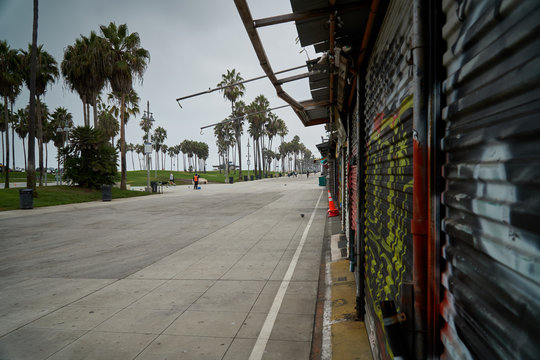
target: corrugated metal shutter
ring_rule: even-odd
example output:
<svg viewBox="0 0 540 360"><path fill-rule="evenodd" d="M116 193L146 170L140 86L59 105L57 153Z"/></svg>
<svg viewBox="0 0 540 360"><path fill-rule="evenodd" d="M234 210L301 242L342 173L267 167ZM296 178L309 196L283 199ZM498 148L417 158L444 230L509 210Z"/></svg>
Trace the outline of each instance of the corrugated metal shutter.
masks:
<svg viewBox="0 0 540 360"><path fill-rule="evenodd" d="M446 122L446 135L441 143L446 156L443 174L447 185L442 198L446 213L442 226L446 236L443 251L446 267L441 277L444 292L441 313L445 321L442 328L443 359L538 359L540 355L539 327L540 319L540 109L540 1L479 1L444 1L443 6L447 22L442 31L447 48L443 58L447 78L443 85L443 118Z"/></svg>
<svg viewBox="0 0 540 360"><path fill-rule="evenodd" d="M410 319L412 315L412 305L410 295L410 284L412 280L412 236L410 230L412 213L412 75L407 60L410 56L410 49L409 45L412 32L412 1L394 1L389 7L369 62L365 80L366 156L365 174L366 184L364 223L364 236L366 256L366 323L375 359L392 357L383 323L380 302L386 300L394 301L398 312L405 312Z"/></svg>
<svg viewBox="0 0 540 360"><path fill-rule="evenodd" d="M357 210L358 204L357 193L358 195L357 186L357 165L352 165L350 171L349 181L350 197L350 219L351 229L355 231L357 230L357 222L356 224L357 216Z"/></svg>

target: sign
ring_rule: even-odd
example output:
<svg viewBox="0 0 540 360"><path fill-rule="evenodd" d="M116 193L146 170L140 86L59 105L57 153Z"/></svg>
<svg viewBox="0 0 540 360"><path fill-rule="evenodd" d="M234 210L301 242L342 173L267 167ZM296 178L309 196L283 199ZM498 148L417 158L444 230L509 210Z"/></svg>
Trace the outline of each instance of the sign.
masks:
<svg viewBox="0 0 540 360"><path fill-rule="evenodd" d="M150 143L145 143L144 146L144 155L151 154L152 152L152 144Z"/></svg>

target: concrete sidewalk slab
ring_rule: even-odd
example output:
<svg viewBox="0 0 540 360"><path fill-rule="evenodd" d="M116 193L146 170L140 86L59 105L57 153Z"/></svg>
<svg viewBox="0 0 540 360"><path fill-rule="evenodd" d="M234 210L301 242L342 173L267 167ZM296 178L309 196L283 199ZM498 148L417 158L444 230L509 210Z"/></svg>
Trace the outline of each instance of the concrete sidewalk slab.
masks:
<svg viewBox="0 0 540 360"><path fill-rule="evenodd" d="M201 191L189 191L180 187L156 196L32 212L32 224L27 221L28 212L0 217L0 228L11 240L21 231L23 242L8 241L0 251L0 262L12 271L0 273L0 283L7 291L2 316L11 322L0 335L0 358L65 359L94 358L113 359L247 359L266 319L279 287L304 233L305 241L262 358L309 359L326 209L324 202L315 207L321 192L314 180L281 178L250 183L207 186ZM193 216L194 210L205 208L206 217ZM305 231L313 211L313 220L309 231ZM235 212L229 208L234 202ZM18 315L8 316L14 310Z"/></svg>

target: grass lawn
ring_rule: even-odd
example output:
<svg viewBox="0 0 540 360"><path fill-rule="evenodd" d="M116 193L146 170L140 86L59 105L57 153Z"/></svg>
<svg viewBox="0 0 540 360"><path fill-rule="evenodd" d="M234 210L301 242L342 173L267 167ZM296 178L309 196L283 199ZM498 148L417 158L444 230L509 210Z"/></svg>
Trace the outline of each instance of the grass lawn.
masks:
<svg viewBox="0 0 540 360"><path fill-rule="evenodd" d="M38 197L34 198L34 207L52 206L56 205L94 201L101 200L102 194L100 190L93 190L83 189L72 186L44 186L37 189ZM0 189L0 211L20 209L19 188L11 188L9 189ZM147 172L143 170L141 171L127 171L127 184L133 186L146 186L147 180ZM123 191L113 187L112 192L113 199L120 198L149 195L149 193L129 190ZM211 183L225 183L225 175L216 171L209 171L205 173L199 173L200 177L206 179ZM168 182L171 171L164 170L154 171L150 171L150 181ZM173 171L176 184L190 184L194 173L186 172ZM10 174L10 183L26 182L26 172L15 172ZM56 184L56 182L54 174L48 174L48 184ZM234 177L235 182L240 181L238 172L234 172L228 175ZM247 175L247 171L243 171L243 175ZM0 181L5 181L3 177ZM249 175L253 175L252 171Z"/></svg>
<svg viewBox="0 0 540 360"><path fill-rule="evenodd" d="M134 186L146 186L147 180L147 172L144 170L140 171L127 171L127 184ZM216 171L207 171L206 173L198 172L200 177L206 179L211 183L225 183L225 175ZM188 183L191 184L192 176L196 173L194 172L172 171L176 184ZM150 181L167 182L171 173L171 170L160 170L156 171L152 170L150 173ZM239 172L237 171L228 175L234 177L234 182L243 181L239 179ZM243 169L243 175L247 175L247 171ZM253 171L250 171L250 175L254 175ZM278 173L272 172L276 177Z"/></svg>
<svg viewBox="0 0 540 360"><path fill-rule="evenodd" d="M34 198L33 203L34 208L39 207L86 202L101 200L102 194L101 190L92 190L71 186L49 186L45 187L38 187L37 192L39 196ZM19 191L20 188L0 189L0 211L12 210L20 208ZM112 199L151 195L151 193L127 190L123 191L117 188L112 188Z"/></svg>

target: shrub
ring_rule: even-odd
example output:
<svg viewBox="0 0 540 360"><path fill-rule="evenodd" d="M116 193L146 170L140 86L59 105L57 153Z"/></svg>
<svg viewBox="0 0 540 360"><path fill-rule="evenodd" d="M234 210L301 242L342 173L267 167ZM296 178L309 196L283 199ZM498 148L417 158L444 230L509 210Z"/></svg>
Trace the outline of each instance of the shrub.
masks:
<svg viewBox="0 0 540 360"><path fill-rule="evenodd" d="M61 152L62 158L64 165L64 180L73 182L77 184L81 187L99 189L104 184L110 185L115 183L117 176L117 164L118 156L116 150L108 142L105 136L101 130L88 127L77 127L70 133L70 142Z"/></svg>

